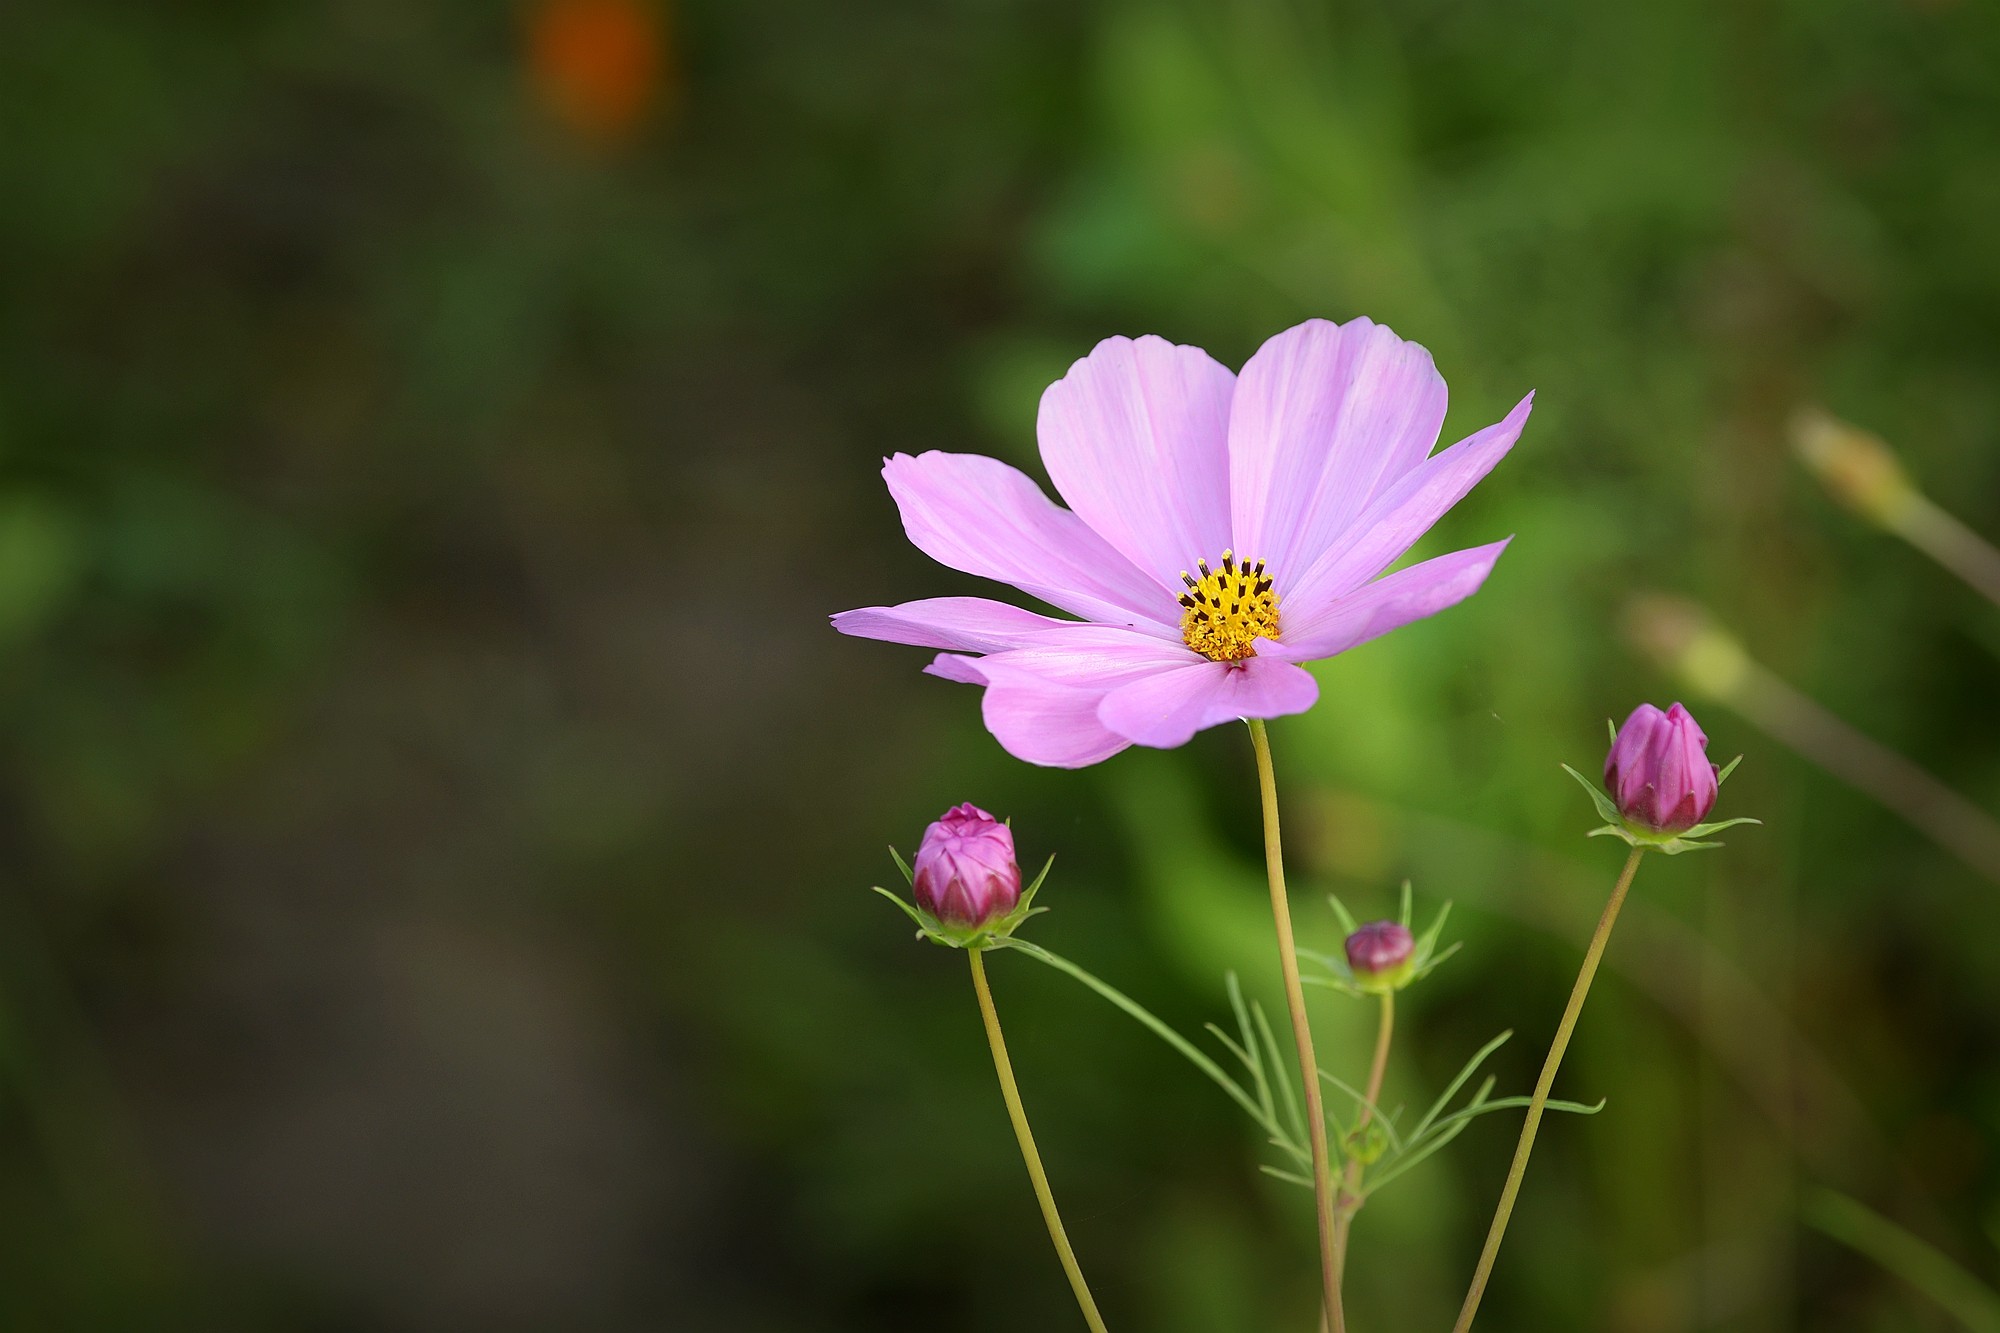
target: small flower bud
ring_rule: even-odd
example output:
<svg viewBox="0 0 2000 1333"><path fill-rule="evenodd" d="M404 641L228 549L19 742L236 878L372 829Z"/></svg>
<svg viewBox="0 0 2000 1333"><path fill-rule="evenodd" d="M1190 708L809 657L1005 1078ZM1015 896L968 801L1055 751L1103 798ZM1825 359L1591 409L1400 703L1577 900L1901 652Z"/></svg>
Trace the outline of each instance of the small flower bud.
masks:
<svg viewBox="0 0 2000 1333"><path fill-rule="evenodd" d="M1708 738L1680 702L1663 712L1649 703L1638 706L1617 733L1605 762L1604 785L1626 824L1648 834L1679 834L1701 823L1711 813L1718 795L1717 771L1704 752Z"/></svg>
<svg viewBox="0 0 2000 1333"><path fill-rule="evenodd" d="M1705 608L1686 599L1660 594L1642 594L1628 601L1624 619L1627 638L1634 647L1680 678L1693 691L1728 702L1738 700L1756 668L1743 645L1713 619Z"/></svg>
<svg viewBox="0 0 2000 1333"><path fill-rule="evenodd" d="M1920 497L1891 448L1883 440L1818 408L1808 407L1797 411L1789 425L1796 454L1836 498L1861 515L1893 531L1897 529Z"/></svg>
<svg viewBox="0 0 2000 1333"><path fill-rule="evenodd" d="M1345 939L1345 952L1356 982L1365 990L1384 991L1397 989L1408 980L1415 948L1415 941L1411 931L1404 925L1391 921L1377 921L1362 925Z"/></svg>
<svg viewBox="0 0 2000 1333"><path fill-rule="evenodd" d="M927 828L913 862L913 887L917 905L943 923L963 930L981 927L1014 910L1021 895L1021 880L1011 828L968 802L949 811Z"/></svg>

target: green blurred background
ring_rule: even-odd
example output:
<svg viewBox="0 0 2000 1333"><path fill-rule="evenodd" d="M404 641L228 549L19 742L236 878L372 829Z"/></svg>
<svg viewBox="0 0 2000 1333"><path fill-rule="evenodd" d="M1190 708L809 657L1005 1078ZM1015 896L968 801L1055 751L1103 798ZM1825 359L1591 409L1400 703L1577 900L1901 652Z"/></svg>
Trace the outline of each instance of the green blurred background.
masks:
<svg viewBox="0 0 2000 1333"><path fill-rule="evenodd" d="M1036 395L1102 335L1153 331L1240 360L1301 317L1370 315L1430 347L1454 391L1448 441L1539 392L1524 442L1421 550L1519 536L1476 600L1321 667L1322 703L1273 727L1304 935L1333 947L1325 890L1380 916L1407 874L1467 947L1408 999L1387 1100L1422 1104L1499 1028L1501 1092L1527 1090L1618 858L1557 763L1598 764L1607 717L1684 690L1622 627L1636 591L1697 597L1771 670L1984 806L2000 811L2000 610L1832 502L1787 452L1787 415L1818 401L1892 439L1922 484L1976 528L2000 534L2000 13L1968 0L1074 3L1045 0L470 3L14 0L0 22L0 1330L1056 1330L1078 1327L1007 1130L960 959L922 944L868 889L943 807L968 798L1013 818L1025 858L1059 857L1032 932L1190 1030L1227 1015L1223 971L1274 992L1248 744L1238 728L1069 774L1015 763L980 728L974 691L919 675L924 652L836 637L828 611L983 588L908 548L876 471L882 454L942 447L1033 463ZM1480 1327L1502 1330L1923 1330L1960 1326L1923 1295L1807 1223L1822 1186L1862 1199L1986 1281L2000 1275L2000 894L1991 880L1720 702L1690 695L1720 757L1748 753L1722 811L1764 817L1721 852L1647 864L1558 1090L1610 1108L1548 1126ZM993 979L1054 1181L1113 1328L1161 1333L1306 1330L1315 1316L1308 1201L1255 1171L1261 1146L1225 1100L1143 1032L1056 974L1002 955ZM1518 1123L1495 1115L1366 1209L1356 1229L1351 1312L1362 1333L1449 1327ZM1330 995L1318 1004L1324 1060L1359 1077L1372 1017Z"/></svg>

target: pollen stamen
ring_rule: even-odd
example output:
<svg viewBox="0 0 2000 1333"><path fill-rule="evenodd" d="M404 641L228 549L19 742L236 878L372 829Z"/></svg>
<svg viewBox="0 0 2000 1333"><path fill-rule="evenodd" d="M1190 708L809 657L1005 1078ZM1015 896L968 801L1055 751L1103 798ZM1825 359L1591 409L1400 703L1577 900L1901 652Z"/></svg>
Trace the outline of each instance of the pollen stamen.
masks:
<svg viewBox="0 0 2000 1333"><path fill-rule="evenodd" d="M1223 550L1220 569L1212 569L1205 558L1197 560L1198 579L1183 569L1181 576L1188 589L1177 598L1184 610L1182 625L1184 641L1191 648L1214 661L1237 662L1255 655L1254 643L1257 638L1276 638L1279 631L1278 597L1263 561L1238 561L1232 549Z"/></svg>

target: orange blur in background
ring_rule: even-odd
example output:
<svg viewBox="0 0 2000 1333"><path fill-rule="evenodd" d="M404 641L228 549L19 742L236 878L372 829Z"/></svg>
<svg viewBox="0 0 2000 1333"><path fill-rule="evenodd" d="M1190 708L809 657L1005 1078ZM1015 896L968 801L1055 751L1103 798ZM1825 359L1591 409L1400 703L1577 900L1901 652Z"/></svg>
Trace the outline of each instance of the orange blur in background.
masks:
<svg viewBox="0 0 2000 1333"><path fill-rule="evenodd" d="M533 87L542 104L579 136L601 143L620 142L634 135L662 94L668 54L667 24L662 7L642 0L540 0L527 18L527 55Z"/></svg>

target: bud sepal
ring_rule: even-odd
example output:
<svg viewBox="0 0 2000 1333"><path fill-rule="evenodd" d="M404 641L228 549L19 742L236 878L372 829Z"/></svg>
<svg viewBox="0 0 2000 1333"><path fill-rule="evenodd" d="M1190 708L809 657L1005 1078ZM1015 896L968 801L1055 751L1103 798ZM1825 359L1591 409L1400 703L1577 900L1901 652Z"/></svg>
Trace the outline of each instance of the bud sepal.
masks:
<svg viewBox="0 0 2000 1333"><path fill-rule="evenodd" d="M1586 837L1609 836L1618 838L1633 846L1659 851L1667 855L1724 846L1722 842L1702 840L1719 831L1739 825L1761 825L1763 821L1750 817L1739 817L1722 821L1698 824L1678 833L1658 833L1627 823L1609 797L1587 777L1566 763L1562 768L1590 794L1599 815L1607 821L1604 826L1590 830ZM1742 760L1740 755L1717 773L1718 786Z"/></svg>
<svg viewBox="0 0 2000 1333"><path fill-rule="evenodd" d="M994 947L1010 937L1027 919L1051 909L1033 906L1033 900L1053 865L1052 854L1032 882L1022 892L1018 902L1008 913L978 925L967 927L947 922L880 885L871 888L901 909L918 928L916 937L948 948L981 950ZM914 872L902 856L892 846L889 853L908 884L914 887Z"/></svg>
<svg viewBox="0 0 2000 1333"><path fill-rule="evenodd" d="M1368 1124L1349 1131L1341 1138L1341 1153L1348 1160L1358 1162L1365 1166L1373 1166L1391 1146L1381 1120L1371 1118Z"/></svg>

